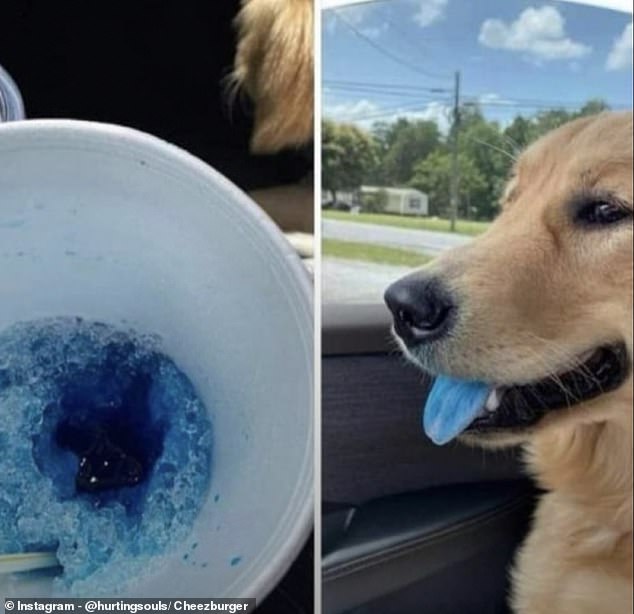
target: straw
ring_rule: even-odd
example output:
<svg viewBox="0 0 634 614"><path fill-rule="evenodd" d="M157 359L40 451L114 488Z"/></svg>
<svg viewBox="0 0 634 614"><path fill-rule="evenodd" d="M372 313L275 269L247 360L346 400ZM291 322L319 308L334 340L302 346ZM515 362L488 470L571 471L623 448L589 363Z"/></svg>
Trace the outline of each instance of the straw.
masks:
<svg viewBox="0 0 634 614"><path fill-rule="evenodd" d="M60 565L54 553L50 552L31 552L29 553L8 554L0 555L0 574L7 574L32 571L40 569L52 568Z"/></svg>

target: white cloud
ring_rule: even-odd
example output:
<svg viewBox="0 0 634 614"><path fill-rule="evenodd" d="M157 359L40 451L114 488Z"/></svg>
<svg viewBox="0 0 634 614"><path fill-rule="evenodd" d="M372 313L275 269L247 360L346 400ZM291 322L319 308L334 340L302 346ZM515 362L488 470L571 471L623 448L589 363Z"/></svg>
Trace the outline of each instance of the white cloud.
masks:
<svg viewBox="0 0 634 614"><path fill-rule="evenodd" d="M341 103L324 104L324 116L340 122L354 122L368 115L373 115L381 112L381 107L369 100L363 99L353 101L349 101Z"/></svg>
<svg viewBox="0 0 634 614"><path fill-rule="evenodd" d="M541 61L578 59L587 55L593 51L591 47L570 38L565 31L565 19L555 7L544 6L540 8L530 7L524 10L515 21L508 23L498 19L488 19L483 22L479 35L479 42L483 45L491 48L522 52L535 60Z"/></svg>
<svg viewBox="0 0 634 614"><path fill-rule="evenodd" d="M391 107L387 108L382 107L372 101L365 99L360 100L328 104L324 105L324 116L339 122L353 123L365 129L369 129L375 122L382 121L389 122L394 121L398 118L406 118L412 120L425 120L437 122L440 131L444 134L448 133L451 121L451 107L438 102L430 102L419 110L408 109L405 105L400 109Z"/></svg>
<svg viewBox="0 0 634 614"><path fill-rule="evenodd" d="M388 30L388 25L385 21L383 24L376 26L371 26L365 27L360 30L362 34L369 38L374 39L379 38L382 34Z"/></svg>
<svg viewBox="0 0 634 614"><path fill-rule="evenodd" d="M625 28L621 35L614 40L613 46L608 56L606 63L606 69L612 71L627 69L632 68L633 40L633 25L631 21Z"/></svg>
<svg viewBox="0 0 634 614"><path fill-rule="evenodd" d="M429 102L422 111L406 112L402 115L410 119L416 119L436 122L441 133L445 135L448 133L451 125L452 110L450 106L439 102Z"/></svg>
<svg viewBox="0 0 634 614"><path fill-rule="evenodd" d="M486 93L478 96L478 102L482 104L493 103L502 105L512 103L509 100L502 98L499 94L495 93Z"/></svg>
<svg viewBox="0 0 634 614"><path fill-rule="evenodd" d="M334 35L338 30L341 25L340 20L343 20L357 29L364 35L373 39L379 38L388 28L388 24L385 22L375 25L375 17L376 11L372 12L376 5L370 4L358 4L360 5L344 6L331 10L324 11L323 16L323 29L330 35Z"/></svg>
<svg viewBox="0 0 634 614"><path fill-rule="evenodd" d="M368 14L374 7L370 4L361 4L357 5L344 7L338 9L346 20L356 26L360 25L365 21Z"/></svg>
<svg viewBox="0 0 634 614"><path fill-rule="evenodd" d="M444 15L448 0L418 0L418 10L414 16L414 20L420 27L425 28L442 19Z"/></svg>

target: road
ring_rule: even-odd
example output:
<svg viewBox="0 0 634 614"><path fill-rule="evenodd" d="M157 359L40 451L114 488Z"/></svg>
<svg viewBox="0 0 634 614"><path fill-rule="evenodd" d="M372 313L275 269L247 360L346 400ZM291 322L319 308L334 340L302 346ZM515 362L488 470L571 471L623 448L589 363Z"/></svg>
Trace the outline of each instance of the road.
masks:
<svg viewBox="0 0 634 614"><path fill-rule="evenodd" d="M376 303L382 301L385 289L394 281L412 270L406 267L385 265L373 263L332 258L327 257L322 259L322 293L324 302L355 303Z"/></svg>
<svg viewBox="0 0 634 614"><path fill-rule="evenodd" d="M389 284L411 271L408 267L386 265L327 257L322 260L322 287L324 302L381 302L383 294ZM322 237L328 238L374 244L410 250L433 255L469 242L472 238L467 236L423 230L412 230L402 228L328 219L322 219Z"/></svg>
<svg viewBox="0 0 634 614"><path fill-rule="evenodd" d="M416 230L387 226L327 219L322 219L322 236L326 238L375 244L421 252L434 255L451 248L459 246L469 242L472 238L468 236L425 230Z"/></svg>

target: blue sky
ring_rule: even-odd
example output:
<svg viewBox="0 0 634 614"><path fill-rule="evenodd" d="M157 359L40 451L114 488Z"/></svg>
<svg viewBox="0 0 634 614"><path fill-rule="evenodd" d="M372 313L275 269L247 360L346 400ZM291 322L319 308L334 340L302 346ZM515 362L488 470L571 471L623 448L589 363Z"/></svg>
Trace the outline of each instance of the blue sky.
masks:
<svg viewBox="0 0 634 614"><path fill-rule="evenodd" d="M505 123L518 113L531 114L553 102L573 107L591 98L601 97L615 106L632 108L632 17L623 13L563 2L540 2L521 0L385 0L377 2L330 10L323 13L322 69L324 82L323 115L342 121L354 121L367 127L375 120L391 120L403 115L435 119L446 128L454 70L459 69L462 75L462 89L466 100L481 101L487 116Z"/></svg>

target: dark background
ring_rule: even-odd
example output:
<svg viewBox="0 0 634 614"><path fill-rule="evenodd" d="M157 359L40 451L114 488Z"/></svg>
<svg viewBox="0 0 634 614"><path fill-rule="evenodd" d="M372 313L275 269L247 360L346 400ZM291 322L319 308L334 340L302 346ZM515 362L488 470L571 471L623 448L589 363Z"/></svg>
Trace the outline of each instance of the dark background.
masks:
<svg viewBox="0 0 634 614"><path fill-rule="evenodd" d="M248 144L251 131L251 115L247 100L228 108L222 85L232 65L236 42L232 22L240 6L237 0L189 0L185 2L148 0L121 1L67 0L2 0L0 8L0 63L13 77L22 93L28 118L69 118L102 121L130 126L153 134L180 146L203 159L246 191L298 181L313 168L308 151L291 151L272 156L254 156L249 153ZM310 542L285 578L258 611L264 614L297 614L313 612L313 549Z"/></svg>
<svg viewBox="0 0 634 614"><path fill-rule="evenodd" d="M163 138L202 158L245 190L296 182L312 169L308 151L291 151L272 156L251 156L248 149L252 118L247 100L238 100L230 109L222 85L232 66L236 40L232 23L239 6L238 0L189 0L185 2L149 0L120 1L70 0L3 0L0 12L0 63L13 77L22 93L28 118L74 118L103 121L131 126Z"/></svg>

